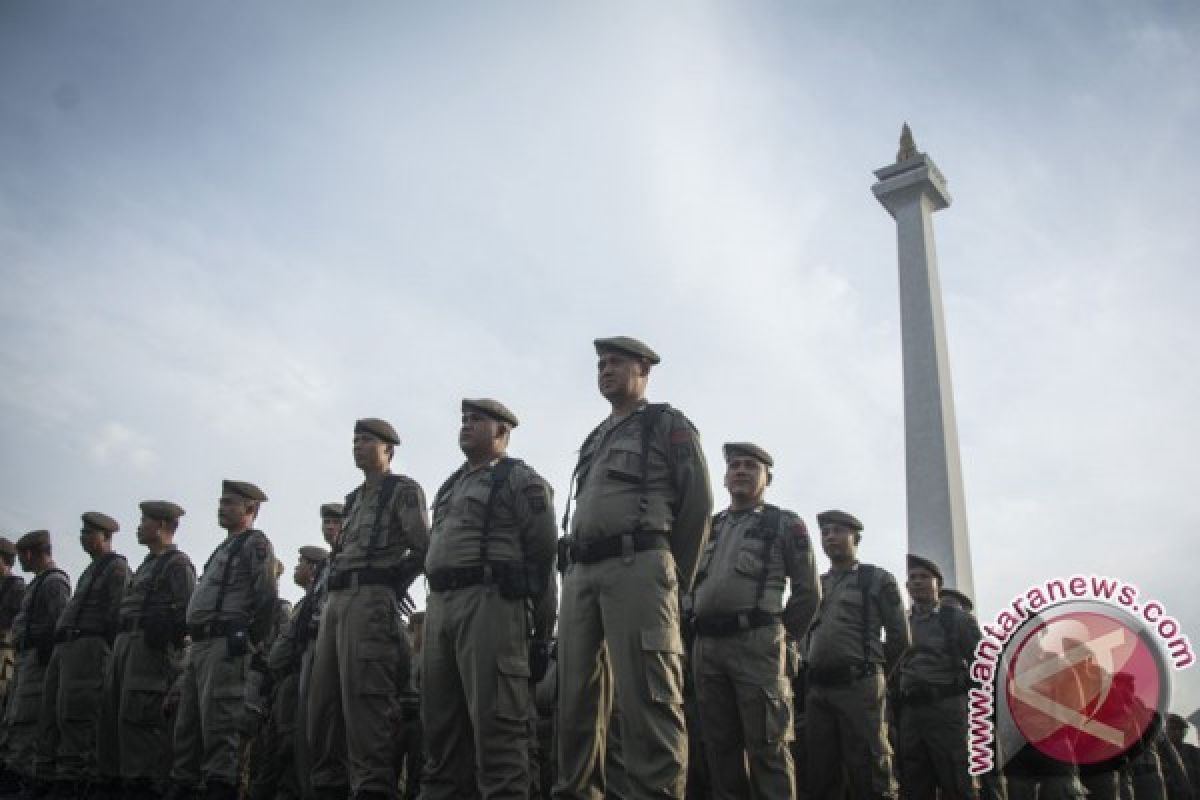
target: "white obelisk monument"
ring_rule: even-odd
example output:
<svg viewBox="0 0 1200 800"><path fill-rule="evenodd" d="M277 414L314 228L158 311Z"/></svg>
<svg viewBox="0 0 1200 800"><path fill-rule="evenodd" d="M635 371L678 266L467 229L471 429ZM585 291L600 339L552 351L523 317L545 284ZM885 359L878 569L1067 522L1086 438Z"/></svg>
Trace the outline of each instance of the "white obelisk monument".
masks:
<svg viewBox="0 0 1200 800"><path fill-rule="evenodd" d="M952 388L932 220L933 212L946 208L951 202L943 176L929 156L916 150L908 124L904 125L896 163L875 171L874 194L896 221L898 250L904 387L908 541L909 552L932 559L942 569L947 587L957 588L974 598L973 577Z"/></svg>

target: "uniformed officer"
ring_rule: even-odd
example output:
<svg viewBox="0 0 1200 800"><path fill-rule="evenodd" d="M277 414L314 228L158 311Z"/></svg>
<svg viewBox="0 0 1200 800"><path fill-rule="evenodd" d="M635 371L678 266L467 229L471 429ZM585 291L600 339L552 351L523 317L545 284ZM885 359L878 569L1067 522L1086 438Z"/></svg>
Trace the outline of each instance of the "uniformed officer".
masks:
<svg viewBox="0 0 1200 800"><path fill-rule="evenodd" d="M46 672L55 644L55 628L61 614L70 599L70 579L54 562L50 534L45 529L26 534L18 540L16 547L22 571L36 575L23 594L21 608L13 622L17 653L16 660L16 678L5 721L7 732L5 757L9 771L15 774L26 790L44 793L50 789L47 780L34 776L38 731Z"/></svg>
<svg viewBox="0 0 1200 800"><path fill-rule="evenodd" d="M293 572L293 582L306 593L271 645L267 662L273 688L269 704L270 714L259 736L260 747L257 770L251 771L247 797L253 800L292 800L300 797L294 753L299 674L302 659L312 640L311 618L315 610L315 597L313 590L317 577L327 566L329 551L323 547L306 546L299 548L299 558Z"/></svg>
<svg viewBox="0 0 1200 800"><path fill-rule="evenodd" d="M272 623L277 592L272 544L263 532L252 527L267 494L252 483L227 479L222 486L217 522L228 532L206 563L187 608L186 618L191 645L181 681L181 693L174 729L174 763L171 776L177 793L203 782L208 800L232 800L237 797L238 755L245 708L246 679L251 655L261 647Z"/></svg>
<svg viewBox="0 0 1200 800"><path fill-rule="evenodd" d="M259 648L251 659L245 696L246 708L242 726L242 746L239 787L241 796L246 796L256 776L273 774L270 763L276 744L271 738L275 730L269 724L273 711L272 701L276 688L272 671L268 665L268 656L276 640L287 626L292 614L292 604L286 598L276 597L271 624ZM275 557L274 574L277 585L285 570L283 562Z"/></svg>
<svg viewBox="0 0 1200 800"><path fill-rule="evenodd" d="M1184 740L1190 726L1187 720L1179 714L1170 713L1167 720L1167 736L1183 763L1189 782L1194 797L1200 798L1200 748Z"/></svg>
<svg viewBox="0 0 1200 800"><path fill-rule="evenodd" d="M315 575L311 589L306 594L312 595L307 630L302 635L306 637L306 644L300 655L297 683L297 701L293 742L293 756L295 763L296 780L300 796L307 799L313 796L311 787L312 747L308 737L308 714L313 656L322 611L327 598L328 558ZM322 535L328 548L335 549L339 541L343 521L344 507L340 502L323 503L319 508ZM336 785L345 785L347 780L343 777Z"/></svg>
<svg viewBox="0 0 1200 800"><path fill-rule="evenodd" d="M650 370L661 359L644 343L627 336L596 340L598 389L611 405L611 414L584 441L574 473L576 511L562 549L566 557L559 631L558 777L554 796L561 798L599 798L604 792L605 739L614 683L631 796L683 797L688 753L682 703L682 645L679 623L679 591L689 592L699 556L708 537L713 498L698 433L682 413L664 404L648 404L644 398Z"/></svg>
<svg viewBox="0 0 1200 800"><path fill-rule="evenodd" d="M140 800L157 797L169 776L171 757L171 742L169 724L161 709L164 697L181 672L187 604L197 581L191 559L173 543L184 509L170 501L151 500L140 503L141 517L137 530L138 542L149 551L135 572L119 607L119 627L106 673L101 703L97 758L101 773L110 782L123 781L122 793L112 792L112 796Z"/></svg>
<svg viewBox="0 0 1200 800"><path fill-rule="evenodd" d="M92 560L80 577L75 592L57 622L55 636L56 646L46 671L40 723L36 774L55 783L53 796L67 798L82 797L88 786L99 780L96 761L96 733L99 715L99 702L105 671L118 625L119 606L131 575L126 558L112 551L112 537L120 529L117 521L106 514L90 511L82 515L80 545Z"/></svg>
<svg viewBox="0 0 1200 800"><path fill-rule="evenodd" d="M467 460L444 483L434 499L432 528L426 566L429 590L422 664L421 715L427 750L421 798L433 800L478 796L484 798L527 798L529 793L529 681L539 679L548 664L549 640L554 627L556 590L552 576L556 542L551 488L529 465L506 455L511 431L519 424L516 416L500 402L490 399L464 399L458 442Z"/></svg>
<svg viewBox="0 0 1200 800"><path fill-rule="evenodd" d="M823 549L831 562L831 570L821 576L823 600L807 637L808 692L806 714L811 796L816 800L842 797L843 774L848 776L853 800L897 797L891 746L886 738L885 677L911 643L904 607L895 578L883 568L858 562L857 553L863 527L859 520L844 511L830 510L817 515ZM886 630L886 640L881 640L880 629Z"/></svg>
<svg viewBox="0 0 1200 800"><path fill-rule="evenodd" d="M906 586L913 603L908 617L913 644L900 663L898 678L898 707L896 711L899 721L898 754L906 798L914 800L965 800L975 794L968 768L967 742L969 671L975 648L981 637L980 627L966 611L939 603L938 599L943 580L940 568L929 559L910 554L907 561L908 577Z"/></svg>
<svg viewBox="0 0 1200 800"><path fill-rule="evenodd" d="M424 739L420 716L421 678L421 665L424 642L425 611L416 611L410 615L408 630L412 645L414 662L411 681L407 690L401 696L401 725L402 731L399 742L400 749L398 769L402 764L404 790L402 797L406 800L415 800L419 796L424 762Z"/></svg>
<svg viewBox="0 0 1200 800"><path fill-rule="evenodd" d="M792 737L791 688L787 669L785 632L800 638L807 630L820 599L820 586L813 550L802 518L763 501L772 477L773 459L762 447L745 442L724 445L726 468L724 484L730 495L730 507L714 517L711 536L701 559L691 603L695 636L693 665L713 798L733 800L749 797L771 800L794 797L794 770L788 744ZM784 595L790 582L791 593L785 606Z"/></svg>
<svg viewBox="0 0 1200 800"><path fill-rule="evenodd" d="M365 482L347 496L341 539L331 558L328 592L315 648L308 713L308 736L313 749L312 787L317 798L344 798L351 789L357 798L392 797L397 785L393 739L400 693L409 680L411 651L397 601L422 571L428 540L428 520L423 489L410 477L392 474L389 466L400 437L387 421L372 418L359 420L354 427L353 452L356 466L364 472Z"/></svg>
<svg viewBox="0 0 1200 800"><path fill-rule="evenodd" d="M15 617L19 612L25 588L25 579L13 573L16 557L16 545L6 537L0 537L0 717L6 707L10 686L14 676L15 656L12 627ZM0 731L0 743L4 732Z"/></svg>
<svg viewBox="0 0 1200 800"><path fill-rule="evenodd" d="M938 590L938 597L940 605L947 607L952 607L970 614L974 614L974 605L971 599L963 592L953 588L945 587Z"/></svg>

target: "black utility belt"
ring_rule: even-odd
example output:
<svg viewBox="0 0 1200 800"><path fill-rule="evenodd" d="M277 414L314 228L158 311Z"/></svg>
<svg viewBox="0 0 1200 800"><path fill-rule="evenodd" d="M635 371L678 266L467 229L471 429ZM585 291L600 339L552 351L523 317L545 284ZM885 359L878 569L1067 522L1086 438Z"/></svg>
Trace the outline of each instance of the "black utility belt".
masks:
<svg viewBox="0 0 1200 800"><path fill-rule="evenodd" d="M228 636L239 633L245 633L246 625L239 621L225 620L202 624L191 624L187 625L188 633L194 643Z"/></svg>
<svg viewBox="0 0 1200 800"><path fill-rule="evenodd" d="M809 666L806 671L807 678L810 684L824 687L841 686L848 685L868 676L878 674L880 670L880 665L876 663L863 664L843 667L828 667L822 668Z"/></svg>
<svg viewBox="0 0 1200 800"><path fill-rule="evenodd" d="M698 615L694 619L693 628L700 636L724 637L748 630L772 626L780 623L781 614L756 609L744 612L714 613Z"/></svg>
<svg viewBox="0 0 1200 800"><path fill-rule="evenodd" d="M361 586L380 586L395 587L400 579L400 570L396 568L383 568L368 567L332 573L328 579L327 588L331 591L345 590Z"/></svg>
<svg viewBox="0 0 1200 800"><path fill-rule="evenodd" d="M69 642L85 638L103 638L107 637L107 631L96 631L77 628L55 630L54 643L59 644Z"/></svg>
<svg viewBox="0 0 1200 800"><path fill-rule="evenodd" d="M431 571L427 574L429 590L436 592L450 591L484 585L496 585L502 588L510 588L520 592L521 596L527 596L529 592L527 572L525 564L497 562L483 565L443 568Z"/></svg>
<svg viewBox="0 0 1200 800"><path fill-rule="evenodd" d="M904 705L920 705L929 704L945 698L966 695L966 687L953 684L931 684L923 683L900 689L900 703Z"/></svg>
<svg viewBox="0 0 1200 800"><path fill-rule="evenodd" d="M629 533L591 539L581 542L570 539L561 539L570 563L591 564L617 557L631 557L636 552L670 549L669 532L655 532L637 531Z"/></svg>

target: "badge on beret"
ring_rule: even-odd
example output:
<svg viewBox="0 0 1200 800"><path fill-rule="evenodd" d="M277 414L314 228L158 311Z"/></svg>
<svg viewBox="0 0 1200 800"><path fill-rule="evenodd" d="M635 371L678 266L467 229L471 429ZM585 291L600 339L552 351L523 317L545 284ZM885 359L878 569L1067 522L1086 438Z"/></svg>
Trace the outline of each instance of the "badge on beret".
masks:
<svg viewBox="0 0 1200 800"><path fill-rule="evenodd" d="M530 507L534 513L542 513L546 511L548 506L546 494L542 486L538 485L532 485L527 487L523 490Z"/></svg>

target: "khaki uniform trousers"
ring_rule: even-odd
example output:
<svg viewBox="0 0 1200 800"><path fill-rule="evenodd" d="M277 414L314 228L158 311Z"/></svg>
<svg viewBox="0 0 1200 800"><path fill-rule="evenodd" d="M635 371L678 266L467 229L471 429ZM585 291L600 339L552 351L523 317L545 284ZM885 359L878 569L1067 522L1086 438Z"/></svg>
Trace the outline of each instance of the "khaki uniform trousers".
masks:
<svg viewBox="0 0 1200 800"><path fill-rule="evenodd" d="M163 701L179 670L179 653L169 643L164 650L154 650L146 644L141 630L121 633L116 637L106 673L100 707L99 735L97 741L98 764L103 778L165 782L169 777L172 757L170 724L163 712Z"/></svg>
<svg viewBox="0 0 1200 800"><path fill-rule="evenodd" d="M56 644L45 674L37 748L36 776L49 780L72 781L94 780L98 777L96 759L96 736L104 676L111 651L107 640L101 636L89 636Z"/></svg>
<svg viewBox="0 0 1200 800"><path fill-rule="evenodd" d="M605 736L614 694L620 715L626 776L631 798L683 798L688 754L682 702L682 645L679 628L678 585L673 557L665 550L648 550L591 564L570 564L564 578L559 619L557 749L558 775L553 797L565 799L600 800L604 795Z"/></svg>
<svg viewBox="0 0 1200 800"><path fill-rule="evenodd" d="M248 788L245 795L250 800L290 800L300 797L294 758L294 748L296 728L299 674L292 673L283 677L274 688L269 717L257 735L257 758L250 761L254 768L248 769Z"/></svg>
<svg viewBox="0 0 1200 800"><path fill-rule="evenodd" d="M174 727L174 761L171 777L174 782L193 787L203 781L217 781L236 786L238 781L238 760L242 726L245 713L245 687L250 655L229 656L227 642L223 636L192 643L189 658L182 677L180 700Z"/></svg>
<svg viewBox="0 0 1200 800"><path fill-rule="evenodd" d="M323 612L315 648L308 709L307 732L314 759L311 782L316 796L346 791L347 786L356 793L380 792L392 797L397 788L395 738L400 728L399 693L408 681L411 664L411 646L403 627L393 590L385 586L362 586L330 592Z"/></svg>
<svg viewBox="0 0 1200 800"><path fill-rule="evenodd" d="M867 800L871 798L896 798L898 789L893 770L892 750L887 738L885 711L885 688L883 674L875 672L843 685L829 686L810 684L806 706L806 734L808 745L809 788L811 800L838 800L842 797L844 779L849 778L851 800Z"/></svg>
<svg viewBox="0 0 1200 800"><path fill-rule="evenodd" d="M899 711L898 755L905 796L909 800L964 800L976 794L968 768L967 737L967 695L963 693L926 702L906 703Z"/></svg>
<svg viewBox="0 0 1200 800"><path fill-rule="evenodd" d="M785 638L782 626L777 624L738 632L727 637L697 636L693 652L695 682L713 797L717 800L740 800L751 796L759 800L791 800L794 796L794 770L788 743L793 739L790 683L785 673Z"/></svg>
<svg viewBox="0 0 1200 800"><path fill-rule="evenodd" d="M486 800L526 800L530 793L529 750L530 679L525 601L501 598L495 586L479 586L450 591L429 593L422 661L421 713L426 753L421 800L453 800L478 796Z"/></svg>
<svg viewBox="0 0 1200 800"><path fill-rule="evenodd" d="M41 712L46 666L38 663L37 648L28 648L17 654L15 686L8 706L5 722L6 734L5 760L10 770L26 777L33 777L38 741L38 722Z"/></svg>
<svg viewBox="0 0 1200 800"><path fill-rule="evenodd" d="M308 709L311 690L311 678L314 648L314 643L310 643L302 656L297 678L297 697L295 723L295 732L293 738L293 758L298 795L306 800L310 800L314 797L311 786L312 752L308 731ZM347 784L344 776L338 785L343 786Z"/></svg>

